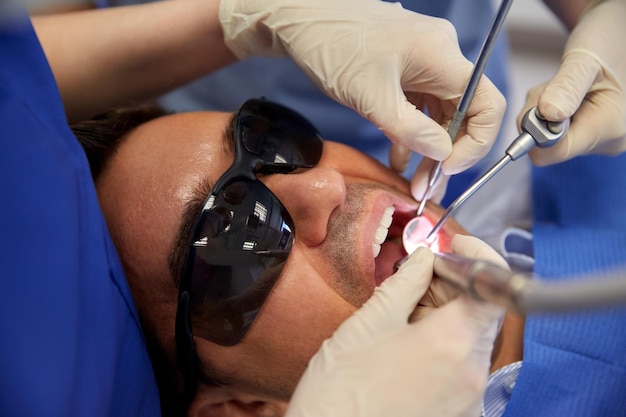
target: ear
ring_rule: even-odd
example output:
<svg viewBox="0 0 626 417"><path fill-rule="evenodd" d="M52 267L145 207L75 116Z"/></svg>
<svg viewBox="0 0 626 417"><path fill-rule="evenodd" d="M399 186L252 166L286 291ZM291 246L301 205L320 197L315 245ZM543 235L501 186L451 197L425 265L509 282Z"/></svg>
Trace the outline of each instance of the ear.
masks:
<svg viewBox="0 0 626 417"><path fill-rule="evenodd" d="M232 391L229 387L211 388L202 387L198 392L188 410L188 417L281 417L285 414L288 402L266 398L256 395L248 394Z"/></svg>

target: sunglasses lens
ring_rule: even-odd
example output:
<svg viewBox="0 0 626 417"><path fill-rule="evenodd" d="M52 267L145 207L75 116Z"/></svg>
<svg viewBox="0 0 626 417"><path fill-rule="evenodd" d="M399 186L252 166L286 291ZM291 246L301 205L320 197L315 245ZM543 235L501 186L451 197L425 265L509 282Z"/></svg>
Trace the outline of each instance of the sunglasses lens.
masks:
<svg viewBox="0 0 626 417"><path fill-rule="evenodd" d="M242 141L247 150L255 155L262 157L266 167L270 167L277 171L294 169L300 167L311 167L318 163L322 153L322 142L316 129L308 120L292 110L278 104L259 99L253 99L246 102L239 112L237 129L240 133Z"/></svg>
<svg viewBox="0 0 626 417"><path fill-rule="evenodd" d="M202 212L200 229L197 233L192 250L193 263L191 277L190 300L192 327L196 335L222 345L233 345L240 341L256 316L283 268L294 241L294 228L292 219L281 203L261 182L238 179L226 184Z"/></svg>

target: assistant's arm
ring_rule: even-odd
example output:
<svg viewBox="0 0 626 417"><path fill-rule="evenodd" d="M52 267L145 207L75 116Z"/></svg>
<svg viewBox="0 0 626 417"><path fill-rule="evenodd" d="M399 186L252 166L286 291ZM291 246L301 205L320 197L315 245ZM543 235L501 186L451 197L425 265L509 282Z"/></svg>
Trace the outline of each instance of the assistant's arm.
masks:
<svg viewBox="0 0 626 417"><path fill-rule="evenodd" d="M218 19L219 2L200 0L179 0L54 15L33 17L33 23L59 86L69 119L74 120L88 117L116 105L153 98L206 74L234 62L236 58L224 44L222 29Z"/></svg>

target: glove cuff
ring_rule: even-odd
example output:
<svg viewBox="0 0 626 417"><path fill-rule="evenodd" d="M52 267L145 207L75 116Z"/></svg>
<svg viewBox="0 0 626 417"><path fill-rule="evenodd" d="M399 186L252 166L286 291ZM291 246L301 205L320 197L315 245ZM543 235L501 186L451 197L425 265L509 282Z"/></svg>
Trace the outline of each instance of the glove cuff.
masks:
<svg viewBox="0 0 626 417"><path fill-rule="evenodd" d="M278 57L288 55L280 40L272 31L267 24L267 20L273 13L276 8L275 2L264 0L220 0L219 19L223 30L225 43L234 55L241 60L255 55L259 56Z"/></svg>

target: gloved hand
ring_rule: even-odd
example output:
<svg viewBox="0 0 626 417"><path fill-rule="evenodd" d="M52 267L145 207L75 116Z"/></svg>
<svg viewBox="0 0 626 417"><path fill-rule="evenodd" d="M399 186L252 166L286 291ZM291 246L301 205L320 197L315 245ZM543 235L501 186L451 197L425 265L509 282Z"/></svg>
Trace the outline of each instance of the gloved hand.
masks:
<svg viewBox="0 0 626 417"><path fill-rule="evenodd" d="M589 9L582 17L572 31L567 41L559 70L549 82L536 87L529 91L526 104L518 118L518 125L526 110L537 104L541 115L552 121L562 121L572 116L572 123L565 137L553 147L542 149L532 149L529 155L534 163L541 166L564 161L579 155L594 153L605 154L617 154L626 150L626 51L623 46L623 41L626 37L626 0L606 0Z"/></svg>
<svg viewBox="0 0 626 417"><path fill-rule="evenodd" d="M504 97L485 76L480 82L467 114L467 118L453 147L446 131L440 125L450 121L469 79L473 66L461 53L453 26L448 21L407 11L398 3L389 3L376 0L221 0L220 16L226 44L240 60L253 55L278 56L288 54L320 89L337 101L352 108L375 124L394 142L433 159L445 160L444 171L448 174L457 173L471 166L486 154L495 141L505 109ZM409 160L405 152L394 152L393 165L399 168ZM416 108L427 108L432 120Z"/></svg>
<svg viewBox="0 0 626 417"><path fill-rule="evenodd" d="M411 316L410 321L420 320L429 314L458 297L462 293L455 287L450 285L435 275L432 280L426 292L419 302L417 307ZM481 240L473 236L455 235L451 241L451 251L456 254L469 258L482 259L509 269L508 264L498 252Z"/></svg>
<svg viewBox="0 0 626 417"><path fill-rule="evenodd" d="M423 157L419 164L411 182L411 194L420 201L424 197L431 172L437 161ZM445 195L450 176L442 173L436 183L435 183L428 200L436 204L439 204Z"/></svg>
<svg viewBox="0 0 626 417"><path fill-rule="evenodd" d="M350 318L345 321L312 359L290 402L286 417L362 416L427 417L434 416L477 416L486 383L497 323L502 311L495 306L474 302L463 295L419 322L408 324L408 316L427 289L433 272L433 254L425 247L416 251L397 273L378 287L370 300Z"/></svg>

